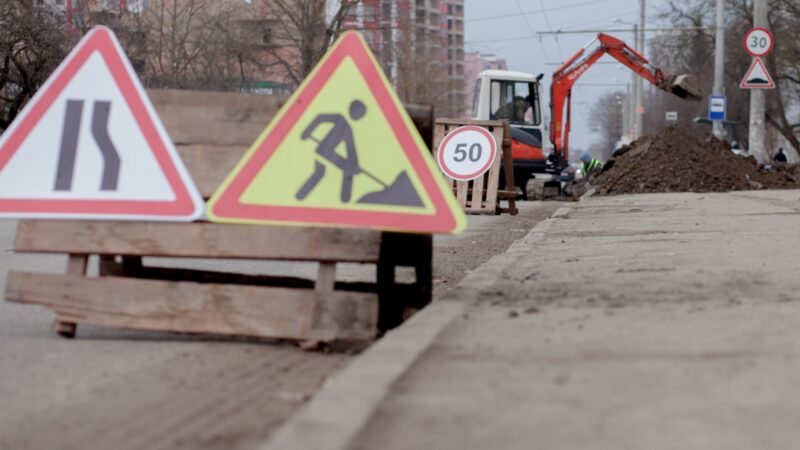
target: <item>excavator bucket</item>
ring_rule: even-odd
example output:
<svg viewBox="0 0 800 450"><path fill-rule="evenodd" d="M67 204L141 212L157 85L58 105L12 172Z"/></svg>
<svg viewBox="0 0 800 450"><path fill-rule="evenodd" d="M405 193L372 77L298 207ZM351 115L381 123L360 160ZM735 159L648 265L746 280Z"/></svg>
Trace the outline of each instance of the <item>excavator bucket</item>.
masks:
<svg viewBox="0 0 800 450"><path fill-rule="evenodd" d="M699 82L696 76L689 74L681 74L674 77L670 82L667 88L668 91L681 98L696 101L702 100Z"/></svg>

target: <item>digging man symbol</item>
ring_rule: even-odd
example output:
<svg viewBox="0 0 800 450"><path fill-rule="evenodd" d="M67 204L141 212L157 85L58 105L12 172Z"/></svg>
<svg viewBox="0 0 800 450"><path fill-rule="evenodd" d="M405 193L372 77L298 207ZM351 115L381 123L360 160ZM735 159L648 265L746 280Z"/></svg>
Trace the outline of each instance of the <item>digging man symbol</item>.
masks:
<svg viewBox="0 0 800 450"><path fill-rule="evenodd" d="M316 187L326 174L326 166L320 158L333 165L342 172L342 180L340 198L342 203L349 203L352 197L354 176L362 174L382 186L381 190L367 194L358 199L357 203L411 206L424 206L406 172L402 171L390 186L359 165L359 161L351 125L343 115L334 113L318 114L301 134L301 139L317 142L316 153L318 157L315 161L313 172L295 194L296 200L304 200ZM349 104L349 118L356 122L363 118L368 110L362 101L354 100ZM317 140L312 134L323 124L333 125L322 140ZM346 152L344 157L335 151L343 143Z"/></svg>

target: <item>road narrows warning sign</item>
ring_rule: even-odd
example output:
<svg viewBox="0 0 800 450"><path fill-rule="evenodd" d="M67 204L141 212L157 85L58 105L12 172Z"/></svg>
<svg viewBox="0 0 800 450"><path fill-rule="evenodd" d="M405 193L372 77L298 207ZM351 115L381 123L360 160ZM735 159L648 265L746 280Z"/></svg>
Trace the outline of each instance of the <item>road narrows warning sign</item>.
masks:
<svg viewBox="0 0 800 450"><path fill-rule="evenodd" d="M465 215L438 171L431 155L361 36L355 32L347 32L339 39L269 124L210 200L207 207L207 216L215 222L337 226L401 231L450 233L461 231L466 225Z"/></svg>
<svg viewBox="0 0 800 450"><path fill-rule="evenodd" d="M761 58L756 57L742 80L740 84L740 88L745 89L775 89L775 84L772 78L768 72Z"/></svg>
<svg viewBox="0 0 800 450"><path fill-rule="evenodd" d="M191 221L203 215L203 201L115 36L107 27L96 27L85 36L65 59L0 138L0 217L25 218L70 218L136 220Z"/></svg>

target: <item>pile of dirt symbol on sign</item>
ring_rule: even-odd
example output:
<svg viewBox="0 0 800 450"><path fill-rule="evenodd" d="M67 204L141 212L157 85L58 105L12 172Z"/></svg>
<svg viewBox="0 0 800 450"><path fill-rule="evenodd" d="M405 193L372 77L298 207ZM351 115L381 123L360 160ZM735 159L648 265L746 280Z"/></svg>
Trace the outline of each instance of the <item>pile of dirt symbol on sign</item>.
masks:
<svg viewBox="0 0 800 450"><path fill-rule="evenodd" d="M800 168L796 165L772 166L768 171L757 164L754 158L736 155L731 151L726 142L717 139L710 135L701 140L676 127L667 127L653 134L641 137L629 145L617 150L602 172L591 184L597 187L596 195L677 192L721 192L739 190L800 188Z"/></svg>

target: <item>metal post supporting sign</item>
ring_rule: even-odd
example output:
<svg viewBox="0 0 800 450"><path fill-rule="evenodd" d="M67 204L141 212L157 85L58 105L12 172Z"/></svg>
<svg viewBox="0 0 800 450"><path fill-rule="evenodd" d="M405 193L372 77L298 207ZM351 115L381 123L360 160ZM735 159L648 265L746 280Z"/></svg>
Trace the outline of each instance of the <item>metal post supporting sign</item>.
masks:
<svg viewBox="0 0 800 450"><path fill-rule="evenodd" d="M709 96L708 119L712 121L724 121L726 118L726 96L722 95L713 95Z"/></svg>

